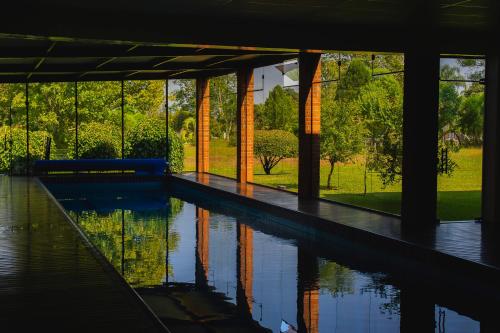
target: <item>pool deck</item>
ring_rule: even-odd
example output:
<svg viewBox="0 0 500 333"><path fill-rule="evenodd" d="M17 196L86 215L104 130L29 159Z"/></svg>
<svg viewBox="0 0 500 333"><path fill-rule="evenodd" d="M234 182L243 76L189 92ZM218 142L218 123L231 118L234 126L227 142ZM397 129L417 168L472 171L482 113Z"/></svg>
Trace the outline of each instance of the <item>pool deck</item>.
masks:
<svg viewBox="0 0 500 333"><path fill-rule="evenodd" d="M298 217L303 223L308 224L319 230L327 230L356 241L373 244L377 246L386 246L389 250L412 256L421 261L440 265L453 266L462 272L478 274L494 283L495 279L500 278L500 255L497 244L500 244L497 240L486 238L483 233L481 224L476 222L462 222L442 223L430 228L419 230L418 233L408 232L403 228L399 217L353 207L324 200L299 200L297 194L254 184L240 184L231 179L210 174L198 174L194 172L181 174L172 175L173 179L202 188L214 190L218 192L271 211L279 213L291 218Z"/></svg>
<svg viewBox="0 0 500 333"><path fill-rule="evenodd" d="M60 208L36 178L29 178L0 176L0 299L0 327L7 332L39 331L46 332L64 331L73 332L165 332L166 330L121 278L103 259L71 223Z"/></svg>

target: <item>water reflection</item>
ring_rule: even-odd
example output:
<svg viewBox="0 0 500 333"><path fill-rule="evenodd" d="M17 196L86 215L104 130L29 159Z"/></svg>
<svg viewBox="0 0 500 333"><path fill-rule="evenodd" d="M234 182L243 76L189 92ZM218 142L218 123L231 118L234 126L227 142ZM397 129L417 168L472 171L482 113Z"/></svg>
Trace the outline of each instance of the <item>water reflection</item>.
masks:
<svg viewBox="0 0 500 333"><path fill-rule="evenodd" d="M416 332L448 332L455 331L480 332L479 323L447 308L438 306L432 296L413 285L397 282L387 274L376 272L363 272L335 259L335 245L327 252L318 250L317 242L295 237L270 216L258 214L229 202L196 199L185 194L182 200L161 189L144 191L112 190L102 191L98 185L95 189L79 190L75 194L61 186L54 192L92 241L112 264L137 291L172 331L200 330L242 332Z"/></svg>

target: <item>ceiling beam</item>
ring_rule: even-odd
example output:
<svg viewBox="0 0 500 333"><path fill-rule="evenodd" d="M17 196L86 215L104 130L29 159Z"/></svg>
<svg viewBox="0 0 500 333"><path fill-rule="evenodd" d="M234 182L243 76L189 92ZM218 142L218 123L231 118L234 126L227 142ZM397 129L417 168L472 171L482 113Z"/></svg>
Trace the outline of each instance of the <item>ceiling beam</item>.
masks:
<svg viewBox="0 0 500 333"><path fill-rule="evenodd" d="M296 58L297 54L287 54L289 55L271 56L267 56L249 60L239 60L241 57L234 57L227 59L216 58L209 61L199 62L167 62L158 66L154 63L143 63L131 62L129 63L115 62L116 58L111 58L95 63L77 63L73 64L63 63L65 64L42 63L38 65L35 72L32 64L2 64L0 60L0 74L31 73L31 72L46 73L78 73L82 77L91 73L108 72L126 72L128 73L142 71L165 71L180 70L231 69L237 69L244 66L249 66L254 67L277 63L289 59Z"/></svg>
<svg viewBox="0 0 500 333"><path fill-rule="evenodd" d="M99 45L72 43L59 43L57 48L48 54L46 48L29 46L29 41L26 46L0 47L0 59L5 59L22 58L26 59L51 58L73 58L77 57L84 58L142 57L176 57L196 55L233 56L251 54L274 55L284 54L284 52L276 51L242 50L227 50L223 49L174 47L152 46L146 46L136 45L132 46L114 45L99 46Z"/></svg>

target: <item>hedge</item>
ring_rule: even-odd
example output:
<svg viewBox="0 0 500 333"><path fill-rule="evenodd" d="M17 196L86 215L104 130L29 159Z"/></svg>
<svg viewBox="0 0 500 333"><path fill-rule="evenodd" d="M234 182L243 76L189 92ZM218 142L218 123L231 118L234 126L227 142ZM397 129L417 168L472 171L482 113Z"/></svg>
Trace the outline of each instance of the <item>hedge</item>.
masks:
<svg viewBox="0 0 500 333"><path fill-rule="evenodd" d="M127 151L127 157L132 158L166 158L166 144L165 121L160 118L146 118L139 121L127 131L126 135ZM169 141L170 170L173 172L179 172L183 171L184 152L182 141L173 129L169 129L168 137Z"/></svg>
<svg viewBox="0 0 500 333"><path fill-rule="evenodd" d="M2 126L0 129L0 172L5 173L9 173L11 169L11 162L12 164L12 175L24 175L26 172L26 130L18 127L12 127L12 133L8 126ZM29 167L31 172L35 160L43 159L45 154L45 149L46 141L50 136L46 131L32 131L29 133L30 139L29 153L30 163ZM52 141L51 151L55 151L54 141ZM12 144L10 139L12 134Z"/></svg>

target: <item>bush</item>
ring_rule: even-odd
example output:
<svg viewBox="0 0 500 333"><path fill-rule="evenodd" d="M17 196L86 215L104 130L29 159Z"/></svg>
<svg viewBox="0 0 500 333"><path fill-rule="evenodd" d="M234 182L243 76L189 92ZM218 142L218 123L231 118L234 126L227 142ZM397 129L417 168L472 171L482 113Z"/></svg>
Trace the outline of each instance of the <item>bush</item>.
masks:
<svg viewBox="0 0 500 333"><path fill-rule="evenodd" d="M2 126L0 129L0 172L7 173L10 171L12 161L12 175L24 175L26 172L26 130L21 128L16 127L12 128L12 144L10 141L11 132L8 126ZM44 159L46 141L50 136L46 131L32 131L29 133L30 137L30 163L29 167L31 172L35 160ZM51 152L56 150L52 140Z"/></svg>
<svg viewBox="0 0 500 333"><path fill-rule="evenodd" d="M127 145L127 157L134 158L166 158L166 149L165 120L158 118L146 118L137 122L127 133L126 139ZM170 128L168 133L169 142L170 170L173 172L181 172L183 168L184 152L182 141L176 133Z"/></svg>
<svg viewBox="0 0 500 333"><path fill-rule="evenodd" d="M121 134L118 128L112 124L91 122L79 126L78 135L78 144L79 158L84 159L111 159L121 157ZM69 144L69 147L75 147L75 138L72 137ZM75 154L74 149L70 149L69 156L71 158L75 158Z"/></svg>
<svg viewBox="0 0 500 333"><path fill-rule="evenodd" d="M277 165L284 158L296 157L298 153L298 139L293 133L281 130L257 130L254 134L254 153L259 159L266 174L269 175L273 167Z"/></svg>

